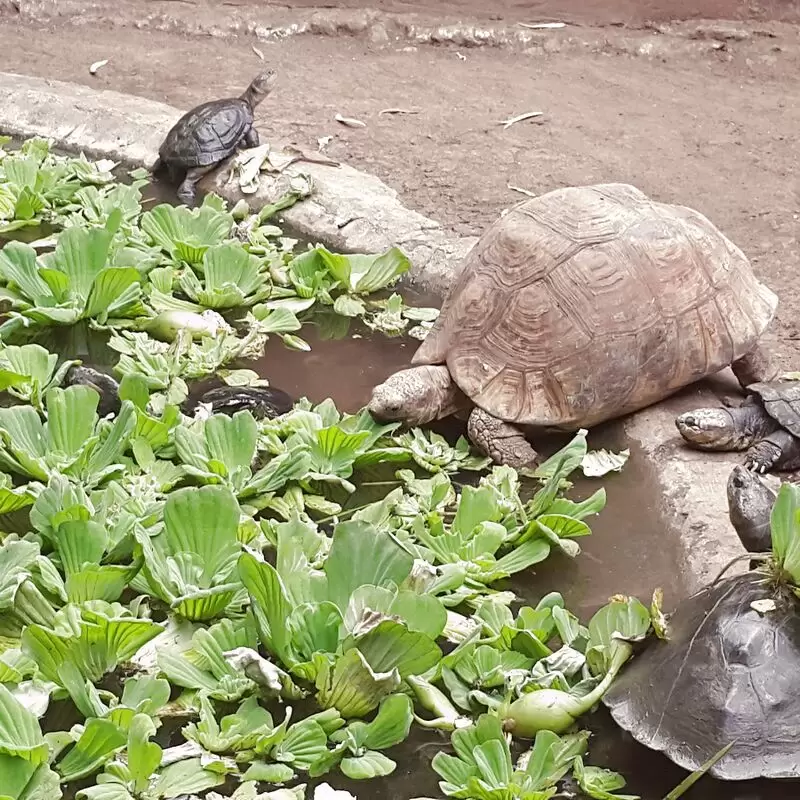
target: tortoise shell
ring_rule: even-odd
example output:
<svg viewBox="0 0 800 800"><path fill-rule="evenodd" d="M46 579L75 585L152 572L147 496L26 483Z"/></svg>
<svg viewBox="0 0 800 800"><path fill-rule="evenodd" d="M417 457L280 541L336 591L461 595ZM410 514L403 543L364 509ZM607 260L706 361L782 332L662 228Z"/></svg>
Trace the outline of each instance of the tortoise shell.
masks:
<svg viewBox="0 0 800 800"><path fill-rule="evenodd" d="M236 98L207 102L187 112L169 131L158 153L163 163L188 169L197 166L207 166L218 163L233 154L241 140L252 126L254 119L252 108L244 100Z"/></svg>
<svg viewBox="0 0 800 800"><path fill-rule="evenodd" d="M519 204L490 227L471 250L433 328L414 356L413 364L446 364L456 385L477 405L500 419L520 424L568 429L592 425L655 403L694 381L721 370L752 350L775 313L777 296L757 280L745 255L701 214L689 208L653 202L639 190L623 183L559 189Z"/></svg>
<svg viewBox="0 0 800 800"><path fill-rule="evenodd" d="M773 381L769 382L752 384L747 387L748 391L756 395L761 401L766 412L784 428L795 436L800 437L800 381Z"/></svg>
<svg viewBox="0 0 800 800"><path fill-rule="evenodd" d="M762 614L751 608L751 602L771 596L762 575L751 573L723 580L682 601L669 621L669 641L653 641L625 667L603 699L616 722L639 742L666 755L681 767L693 772L725 746L736 741L732 748L709 772L722 780L747 780L757 778L800 778L800 745L797 722L800 717L800 615L794 598L776 597L777 609Z"/></svg>

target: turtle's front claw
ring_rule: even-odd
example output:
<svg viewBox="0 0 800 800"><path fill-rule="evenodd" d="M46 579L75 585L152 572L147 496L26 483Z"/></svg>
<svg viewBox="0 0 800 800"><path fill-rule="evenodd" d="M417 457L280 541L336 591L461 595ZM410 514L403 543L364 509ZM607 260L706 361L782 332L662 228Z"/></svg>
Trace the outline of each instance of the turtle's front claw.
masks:
<svg viewBox="0 0 800 800"><path fill-rule="evenodd" d="M748 470L761 474L765 474L773 468L779 460L781 455L781 450L774 443L767 441L762 441L750 448L745 457L745 465Z"/></svg>

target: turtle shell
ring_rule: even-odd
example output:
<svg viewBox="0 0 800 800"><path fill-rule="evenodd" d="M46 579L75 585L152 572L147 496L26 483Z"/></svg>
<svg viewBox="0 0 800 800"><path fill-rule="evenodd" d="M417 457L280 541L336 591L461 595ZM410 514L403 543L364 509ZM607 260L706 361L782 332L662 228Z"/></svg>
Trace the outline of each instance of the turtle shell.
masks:
<svg viewBox="0 0 800 800"><path fill-rule="evenodd" d="M774 315L778 298L757 280L745 255L700 213L685 207L655 203L637 189L624 183L559 189L517 205L487 230L469 254L435 325L413 357L414 364L446 364L456 384L480 407L503 420L520 424L568 429L587 427L657 402L688 384L720 370L752 350Z"/></svg>
<svg viewBox="0 0 800 800"><path fill-rule="evenodd" d="M186 113L168 133L159 151L162 162L185 168L216 164L234 153L239 143L251 127L254 119L252 110L246 102L238 98L207 102Z"/></svg>
<svg viewBox="0 0 800 800"><path fill-rule="evenodd" d="M759 398L768 414L784 428L795 436L800 437L800 381L771 381L773 382L758 383L748 386L748 390Z"/></svg>
<svg viewBox="0 0 800 800"><path fill-rule="evenodd" d="M643 745L662 752L684 769L693 771L734 740L733 748L709 771L722 780L747 780L757 778L800 778L800 743L796 721L800 718L800 617L795 599L776 597L777 609L762 614L751 608L751 602L771 596L760 574L750 573L715 583L681 603L669 621L669 641L653 641L624 668L603 700L617 723Z"/></svg>
<svg viewBox="0 0 800 800"><path fill-rule="evenodd" d="M251 412L256 419L275 418L291 411L293 406L293 399L284 391L271 387L246 387L222 386L205 392L200 398L199 403L210 404L212 413L222 413L230 415L240 411L247 410Z"/></svg>

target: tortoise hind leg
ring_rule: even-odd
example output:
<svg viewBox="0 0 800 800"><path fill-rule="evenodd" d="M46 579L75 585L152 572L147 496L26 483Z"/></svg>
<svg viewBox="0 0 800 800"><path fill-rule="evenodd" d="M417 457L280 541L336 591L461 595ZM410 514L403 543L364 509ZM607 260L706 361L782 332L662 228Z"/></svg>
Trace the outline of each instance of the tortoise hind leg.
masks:
<svg viewBox="0 0 800 800"><path fill-rule="evenodd" d="M498 463L518 469L526 467L535 467L538 461L538 455L529 443L520 429L513 425L497 418L476 407L470 414L468 421L468 436L475 446Z"/></svg>
<svg viewBox="0 0 800 800"><path fill-rule="evenodd" d="M731 364L731 368L739 383L744 388L754 383L774 381L780 372L762 348L758 346L749 353Z"/></svg>
<svg viewBox="0 0 800 800"><path fill-rule="evenodd" d="M180 200L188 206L193 206L196 198L196 186L203 176L211 171L215 165L203 166L194 167L188 170L184 178L177 191L177 195Z"/></svg>
<svg viewBox="0 0 800 800"><path fill-rule="evenodd" d="M792 470L800 467L800 441L785 429L781 429L774 432L751 447L748 451L745 458L745 466L752 471L763 474L773 469Z"/></svg>

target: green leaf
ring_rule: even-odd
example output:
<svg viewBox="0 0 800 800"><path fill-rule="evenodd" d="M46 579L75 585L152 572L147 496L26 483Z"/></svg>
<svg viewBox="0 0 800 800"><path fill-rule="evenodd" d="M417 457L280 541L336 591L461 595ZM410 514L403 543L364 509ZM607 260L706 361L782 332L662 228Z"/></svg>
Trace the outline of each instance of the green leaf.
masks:
<svg viewBox="0 0 800 800"><path fill-rule="evenodd" d="M363 780L387 776L393 773L397 766L394 761L381 753L369 750L357 757L346 757L341 760L340 767L343 774L354 780Z"/></svg>
<svg viewBox="0 0 800 800"><path fill-rule="evenodd" d="M525 772L530 779L532 789L541 790L555 785L567 772L577 757L583 755L586 751L589 733L584 731L577 734L567 735L560 737L550 731L542 730L537 733Z"/></svg>
<svg viewBox="0 0 800 800"><path fill-rule="evenodd" d="M66 389L54 388L47 393L46 399L48 415L47 430L50 446L69 457L78 453L93 433L97 418L97 408L99 401L99 394L89 386L75 385Z"/></svg>
<svg viewBox="0 0 800 800"><path fill-rule="evenodd" d="M395 746L407 738L413 718L413 706L410 698L404 694L393 694L382 701L377 715L366 727L363 741L365 746L373 750L382 750Z"/></svg>
<svg viewBox="0 0 800 800"><path fill-rule="evenodd" d="M344 612L354 590L363 585L385 586L390 583L401 584L410 574L414 560L388 533L363 522L345 522L338 524L334 532L330 552L324 566L328 581L329 598Z"/></svg>
<svg viewBox="0 0 800 800"><path fill-rule="evenodd" d="M149 740L156 732L156 727L151 718L145 714L137 714L131 721L128 738L127 759L129 768L133 781L134 791L141 792L149 786L151 777L161 762L162 752L161 748Z"/></svg>
<svg viewBox="0 0 800 800"><path fill-rule="evenodd" d="M306 719L291 726L288 730L285 737L271 755L278 761L290 764L293 768L307 770L327 752L327 735L319 723L312 719Z"/></svg>
<svg viewBox="0 0 800 800"><path fill-rule="evenodd" d="M254 615L262 644L271 652L287 664L288 654L288 641L286 621L291 610L284 585L275 569L268 563L258 561L252 554L246 553L240 556L238 563L239 574L254 606Z"/></svg>
<svg viewBox="0 0 800 800"><path fill-rule="evenodd" d="M190 795L194 793L201 793L209 789L222 785L226 779L225 775L203 767L201 758L192 758L168 765L161 770L151 790L154 797L169 800L185 795Z"/></svg>
<svg viewBox="0 0 800 800"><path fill-rule="evenodd" d="M800 585L800 486L784 481L781 486L771 512L771 532L773 553L778 565L790 575L793 582Z"/></svg>
<svg viewBox="0 0 800 800"><path fill-rule="evenodd" d="M84 778L96 772L120 749L126 744L127 738L124 734L113 722L103 719L88 719L83 732L74 746L60 762L58 768L63 780L67 782Z"/></svg>
<svg viewBox="0 0 800 800"><path fill-rule="evenodd" d="M374 671L359 650L351 648L343 655L335 658L333 665L326 656L315 656L314 662L317 669L316 686L318 691L317 698L321 706L326 709L336 708L344 718L363 717L378 706L382 698L390 694L399 687L401 680L397 670L381 673Z"/></svg>
<svg viewBox="0 0 800 800"><path fill-rule="evenodd" d="M422 675L441 660L442 653L436 642L424 633L408 630L406 626L392 619L386 619L357 639L357 647L375 672L388 672L396 669L402 678L411 675Z"/></svg>
<svg viewBox="0 0 800 800"><path fill-rule="evenodd" d="M580 787L586 795L594 800L640 800L639 796L615 794L616 790L624 788L626 784L625 779L619 774L606 769L583 765L583 759L579 756L575 758L573 769L574 776Z"/></svg>
<svg viewBox="0 0 800 800"><path fill-rule="evenodd" d="M0 683L0 754L16 757L29 762L35 766L45 762L48 755L48 748L42 735L37 718L19 703L5 686Z"/></svg>
<svg viewBox="0 0 800 800"><path fill-rule="evenodd" d="M164 544L168 552L174 556L188 554L194 554L202 570L200 588L206 588L227 581L235 567L239 551L237 536L240 511L237 501L229 489L217 486L205 486L198 488L181 489L170 493L164 508Z"/></svg>

